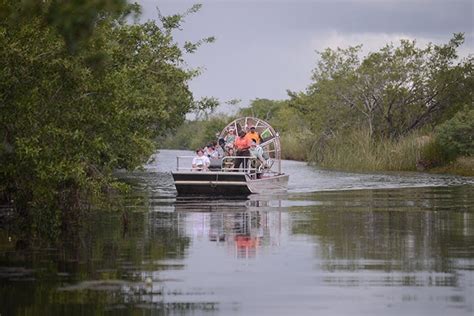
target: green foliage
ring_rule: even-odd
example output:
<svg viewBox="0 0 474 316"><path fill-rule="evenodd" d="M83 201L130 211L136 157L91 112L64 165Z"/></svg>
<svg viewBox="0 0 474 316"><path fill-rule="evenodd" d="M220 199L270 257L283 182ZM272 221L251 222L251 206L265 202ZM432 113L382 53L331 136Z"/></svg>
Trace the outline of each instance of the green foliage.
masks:
<svg viewBox="0 0 474 316"><path fill-rule="evenodd" d="M38 227L52 228L51 220L58 219L69 209L82 209L116 187L111 171L121 168L133 169L141 165L155 149L155 138L183 122L185 115L197 107L186 83L197 73L183 69L183 53L171 37L171 29L153 22L141 24L127 24L123 18L130 12L124 1L111 1L97 0L85 2L44 1L34 10L15 1L2 1L1 6L7 13L5 23L0 24L0 190L5 200L12 201L17 211L43 214L46 220L38 220ZM90 23L91 31L84 35L75 33L85 23ZM14 23L15 14L23 14L23 23Z"/></svg>
<svg viewBox="0 0 474 316"><path fill-rule="evenodd" d="M249 107L240 110L236 116L253 116L269 122L281 135L282 157L287 159L308 160L326 167L350 170L410 170L431 168L444 163L448 160L446 151L434 137L428 136L434 127L450 119L467 103L472 103L473 69L473 57L458 60L456 50L464 41L463 34L455 34L447 44L441 45L428 44L425 48L418 48L415 41L402 40L398 46L390 44L380 50L361 57L361 46L335 50L327 49L320 53L320 59L312 77L313 83L303 92L288 92L290 100L257 99L252 101ZM439 130L445 143L452 143L445 147L456 154L468 154L472 145L472 126L468 124L471 113L462 118L444 125ZM177 130L182 148L195 149L188 139L199 139L200 144L207 142L194 131L207 131L206 120L191 122ZM227 123L233 119L228 116Z"/></svg>
<svg viewBox="0 0 474 316"><path fill-rule="evenodd" d="M295 132L289 131L289 132L281 134L280 141L281 142L282 154L281 152L282 159L296 160L303 161L307 160L308 153L309 149L307 138L301 137L304 136Z"/></svg>
<svg viewBox="0 0 474 316"><path fill-rule="evenodd" d="M249 107L241 109L238 116L249 116L259 118L265 121L269 122L274 117L278 110L284 106L284 101L277 101L266 99L260 99L256 99L251 101L251 103Z"/></svg>
<svg viewBox="0 0 474 316"><path fill-rule="evenodd" d="M303 117L300 112L293 108L287 100L256 99L251 102L250 107L241 109L237 116L253 116L267 121L274 129L280 133L280 138L282 149L282 159L306 160L310 146L312 133L309 128L310 122Z"/></svg>
<svg viewBox="0 0 474 316"><path fill-rule="evenodd" d="M194 113L197 118L197 120L207 120L212 114L215 110L219 104L219 102L216 98L212 97L205 97L195 102L194 111Z"/></svg>
<svg viewBox="0 0 474 316"><path fill-rule="evenodd" d="M456 49L464 42L463 34L455 34L452 40L444 45L428 45L422 49L417 47L415 41L401 40L399 47L389 44L377 52L371 53L362 59L359 58L361 46L334 50L328 49L320 54L320 60L313 74L313 81L306 93L292 94L290 104L312 122L311 126L315 134L324 135L336 134L340 131L349 130L361 125L366 126L373 139L398 138L431 124L438 124L449 118L460 109L461 105L472 101L473 57L457 61Z"/></svg>
<svg viewBox="0 0 474 316"><path fill-rule="evenodd" d="M421 160L430 167L444 161L446 155L440 152L438 142L432 140L427 144L420 145L413 139L414 135L421 136L420 131L425 131L448 120L460 110L464 104L472 104L473 92L473 56L459 60L457 54L457 49L464 41L463 34L455 34L447 44L441 45L428 44L425 48L418 48L415 41L402 40L398 46L391 44L362 58L360 56L361 46L335 50L327 49L319 54L320 59L313 73L313 82L306 91L297 93L289 92L289 107L298 112L309 130L303 132L311 137L309 159L328 167L365 170L412 170ZM467 147L473 142L467 135L471 131L465 120L451 123L442 129L443 139L445 143L458 139L447 147L450 151L465 154L469 151ZM466 143L460 144L462 138Z"/></svg>
<svg viewBox="0 0 474 316"><path fill-rule="evenodd" d="M312 134L298 111L290 107L287 101L263 99L257 99L252 101L249 107L241 109L237 114L236 117L249 116L256 117L264 120L271 124L281 134L282 152L282 158L286 159L305 160L307 157L310 141ZM229 123L236 118L232 116L222 115L211 115L207 112L193 121L187 121L178 128L169 133L164 137L158 138L161 148L194 150L196 148L205 146L209 141L216 140L216 133L218 133ZM232 100L226 103L232 105L238 104L241 100Z"/></svg>
<svg viewBox="0 0 474 316"><path fill-rule="evenodd" d="M186 121L179 127L169 132L164 136L159 138L158 142L161 148L174 149L183 149L194 150L197 148L202 148L212 141L217 140L216 134L218 134L233 118L222 115L217 115L204 120Z"/></svg>
<svg viewBox="0 0 474 316"><path fill-rule="evenodd" d="M290 107L287 100L256 99L251 101L250 107L243 108L238 112L238 116L250 116L262 119L267 122L278 131L283 134L288 132L291 130L298 131L304 127L305 123L298 112L294 109Z"/></svg>
<svg viewBox="0 0 474 316"><path fill-rule="evenodd" d="M454 117L440 125L436 129L436 139L446 156L452 159L460 155L473 156L474 154L474 110L472 106L467 107L463 110L458 112Z"/></svg>
<svg viewBox="0 0 474 316"><path fill-rule="evenodd" d="M467 176L474 177L474 156L459 156L454 160L435 168L434 168L429 171L433 172L446 174L446 173L450 174L454 174L462 176Z"/></svg>
<svg viewBox="0 0 474 316"><path fill-rule="evenodd" d="M128 15L132 13L137 16L140 11L140 7L136 4L128 4L126 0L99 0L77 1L45 0L40 1L35 0L10 1L6 0L0 3L0 17L4 20L6 25L13 27L19 22L23 23L27 23L32 19L37 20L39 29L45 29L52 28L64 39L65 45L70 52L74 52L78 50L85 40L87 39L94 33L96 24L102 20L105 16L113 16L119 19L123 19Z"/></svg>

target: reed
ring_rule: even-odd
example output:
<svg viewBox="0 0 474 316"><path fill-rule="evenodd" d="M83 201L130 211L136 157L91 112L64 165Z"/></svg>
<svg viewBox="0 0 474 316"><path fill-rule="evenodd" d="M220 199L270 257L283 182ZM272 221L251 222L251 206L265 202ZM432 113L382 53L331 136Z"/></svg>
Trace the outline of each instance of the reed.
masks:
<svg viewBox="0 0 474 316"><path fill-rule="evenodd" d="M454 160L442 166L436 167L430 171L437 173L445 173L454 174L462 176L467 176L474 177L474 156L460 156Z"/></svg>
<svg viewBox="0 0 474 316"><path fill-rule="evenodd" d="M307 141L301 137L301 133L292 132L288 132L280 137L280 141L282 150L282 159L295 160L302 161L306 161L308 157L308 150Z"/></svg>
<svg viewBox="0 0 474 316"><path fill-rule="evenodd" d="M343 135L339 135L328 140L320 149L323 151L317 153L313 151L310 157L312 160L322 167L345 170L362 171L388 171L417 170L420 161L432 161L432 159L426 151L425 148L433 143L432 137L427 136L423 136L419 133L414 133L398 140L384 140L376 141L371 138L367 131L363 130L355 130Z"/></svg>

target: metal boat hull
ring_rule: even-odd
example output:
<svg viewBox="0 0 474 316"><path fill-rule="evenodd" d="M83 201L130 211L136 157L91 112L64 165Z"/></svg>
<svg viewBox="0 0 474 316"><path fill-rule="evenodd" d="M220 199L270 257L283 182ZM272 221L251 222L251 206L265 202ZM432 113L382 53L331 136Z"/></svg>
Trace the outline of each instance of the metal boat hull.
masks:
<svg viewBox="0 0 474 316"><path fill-rule="evenodd" d="M289 175L283 174L279 175L271 176L264 176L260 179L251 180L247 180L247 184L249 188L252 193L271 193L286 192L289 178Z"/></svg>
<svg viewBox="0 0 474 316"><path fill-rule="evenodd" d="M254 193L261 193L282 192L286 190L289 176L284 174L270 176L266 176L261 179L251 179L248 174L241 172L172 172L176 188L178 192L178 196L191 195L209 195L232 196L239 196L248 195Z"/></svg>

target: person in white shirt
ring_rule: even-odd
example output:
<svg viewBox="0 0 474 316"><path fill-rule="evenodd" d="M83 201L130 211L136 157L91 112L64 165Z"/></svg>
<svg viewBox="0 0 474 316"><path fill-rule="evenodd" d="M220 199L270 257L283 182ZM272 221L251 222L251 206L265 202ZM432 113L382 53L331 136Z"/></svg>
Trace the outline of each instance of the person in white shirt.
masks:
<svg viewBox="0 0 474 316"><path fill-rule="evenodd" d="M264 152L262 147L258 145L255 141L251 141L249 150L250 154L251 157L254 158L258 159L259 162L264 165L266 164L266 160L264 157Z"/></svg>
<svg viewBox="0 0 474 316"><path fill-rule="evenodd" d="M196 151L196 156L193 158L192 163L192 169L196 171L207 171L210 164L210 161L208 157L204 155L204 151L200 148L199 147Z"/></svg>
<svg viewBox="0 0 474 316"><path fill-rule="evenodd" d="M265 156L263 148L256 143L255 141L251 141L249 150L250 154L250 157L256 159L251 161L251 166L256 169L257 175L256 173L257 178L261 178L262 177L262 173L261 168L266 168L267 166L267 161L265 158Z"/></svg>
<svg viewBox="0 0 474 316"><path fill-rule="evenodd" d="M209 143L205 150L205 154L208 158L212 160L219 159L219 154L215 147L215 144L213 143Z"/></svg>

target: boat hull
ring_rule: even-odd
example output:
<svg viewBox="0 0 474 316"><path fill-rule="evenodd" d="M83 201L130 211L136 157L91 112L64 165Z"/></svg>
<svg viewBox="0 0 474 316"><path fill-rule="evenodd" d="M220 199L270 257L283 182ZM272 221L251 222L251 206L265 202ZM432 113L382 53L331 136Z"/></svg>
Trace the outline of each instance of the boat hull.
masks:
<svg viewBox="0 0 474 316"><path fill-rule="evenodd" d="M272 176L266 176L261 179L251 179L248 174L240 172L173 172L172 174L176 188L178 192L178 196L191 195L241 196L256 193L261 193L282 192L286 190L288 179L288 175L283 174Z"/></svg>
<svg viewBox="0 0 474 316"><path fill-rule="evenodd" d="M267 193L275 193L284 192L287 190L289 175L283 174L272 176L264 176L260 179L251 180L247 180L247 185L252 193L260 193L258 194Z"/></svg>

